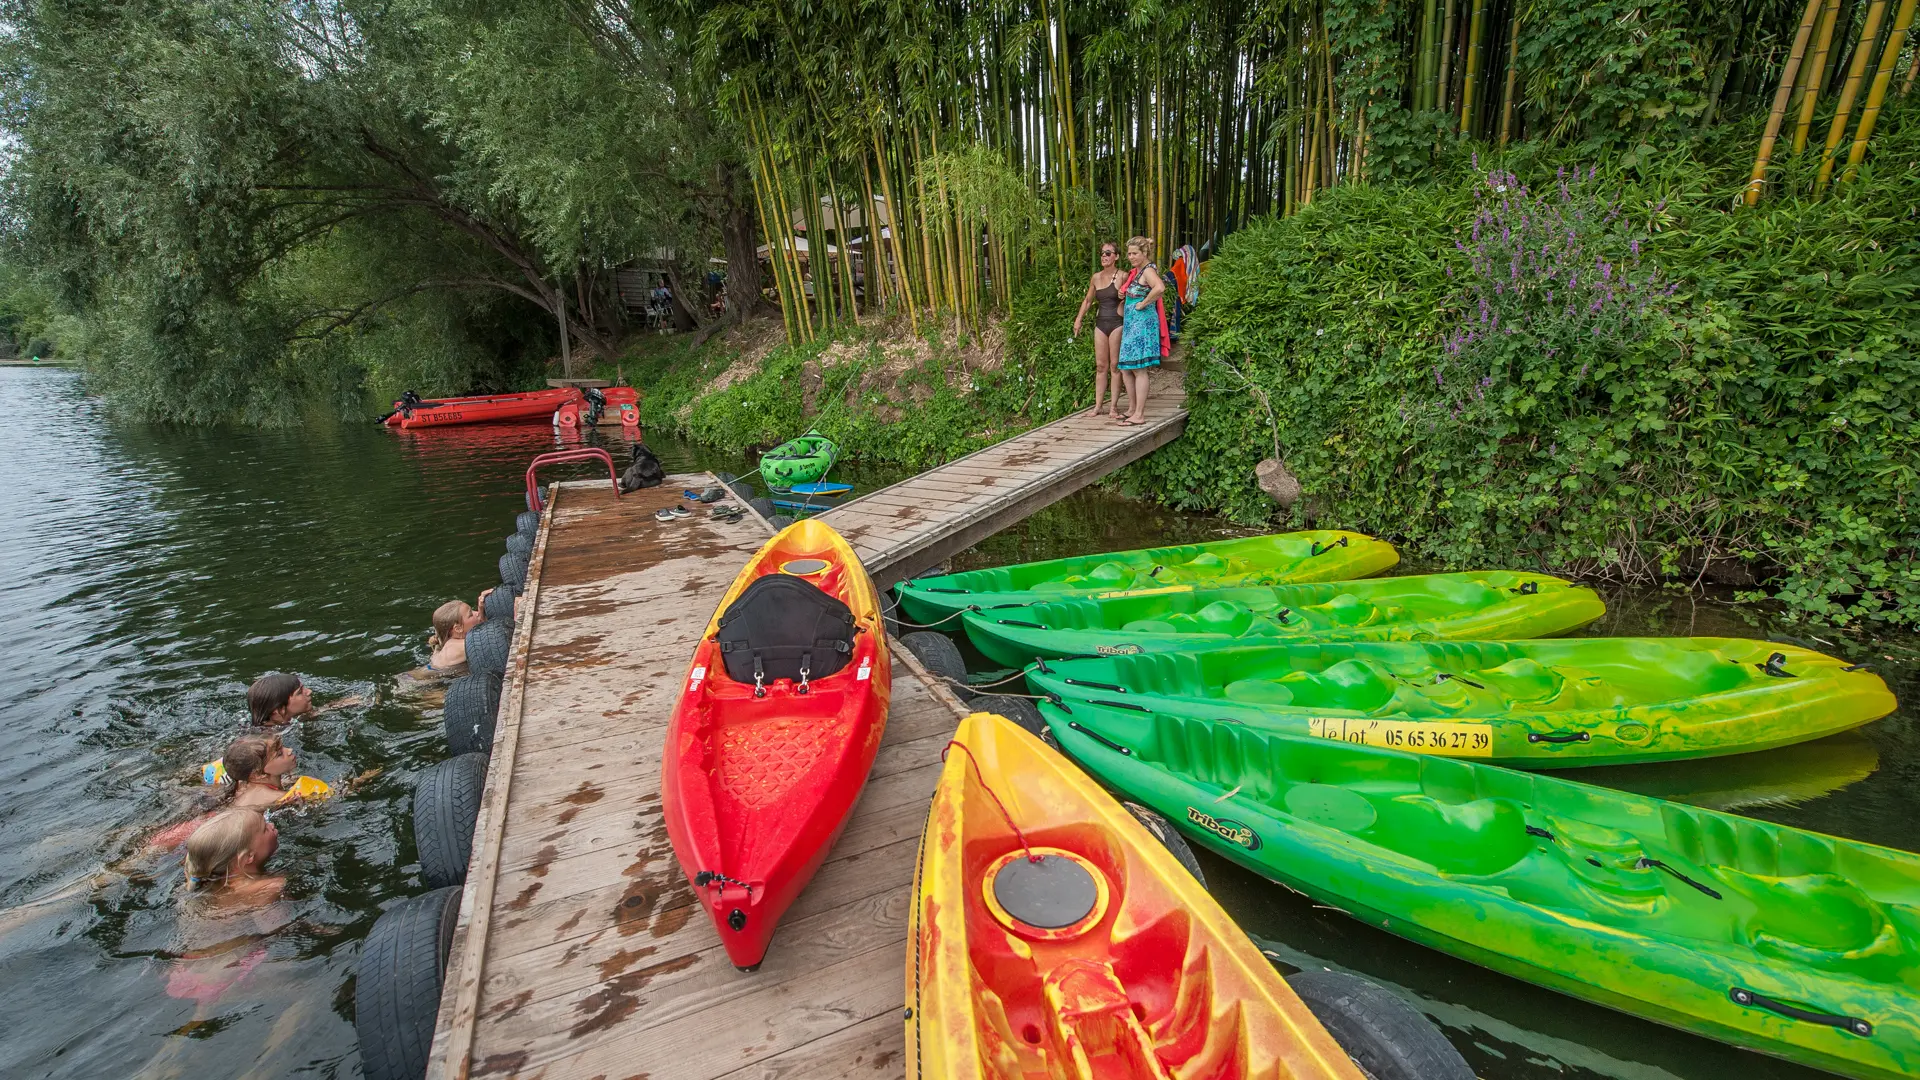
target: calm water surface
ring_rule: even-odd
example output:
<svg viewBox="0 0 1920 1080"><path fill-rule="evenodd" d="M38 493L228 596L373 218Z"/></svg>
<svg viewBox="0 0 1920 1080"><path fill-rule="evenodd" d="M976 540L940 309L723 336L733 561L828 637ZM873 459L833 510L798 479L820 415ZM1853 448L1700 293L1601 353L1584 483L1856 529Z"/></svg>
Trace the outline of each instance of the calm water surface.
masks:
<svg viewBox="0 0 1920 1080"><path fill-rule="evenodd" d="M383 905L422 890L411 839L409 796L413 774L446 754L437 716L426 702L395 692L392 676L424 660L426 615L436 603L492 584L528 457L556 444L543 427L398 434L368 425L280 432L183 430L114 424L66 372L0 368L0 479L12 496L11 522L0 534L0 809L0 1074L28 1077L357 1077L351 1016L356 950ZM1483 1077L1766 1078L1814 1075L1532 988L1406 943L1300 900L1202 852L1215 895L1280 963L1353 969L1393 985L1435 1015ZM321 700L366 699L307 720L292 732L304 772L335 783L380 768L361 787L283 823L277 867L288 875L287 927L265 938L265 960L214 1001L200 1002L168 993L179 953L203 945L178 916L179 856L143 856L143 837L195 809L195 766L217 755L243 719L245 684L276 669L301 673ZM1889 845L1912 847L1920 811L1920 740L1909 708L1849 739L1695 766L1609 772L1607 781ZM961 556L959 565L979 565L1242 533L1224 523L1095 492L1082 494ZM1599 633L1771 633L1765 615L1681 595L1615 594ZM1920 700L1913 643L1823 635L1830 651L1875 663L1904 700ZM670 468L746 469L744 461L669 443L655 445ZM891 478L854 472L862 488Z"/></svg>

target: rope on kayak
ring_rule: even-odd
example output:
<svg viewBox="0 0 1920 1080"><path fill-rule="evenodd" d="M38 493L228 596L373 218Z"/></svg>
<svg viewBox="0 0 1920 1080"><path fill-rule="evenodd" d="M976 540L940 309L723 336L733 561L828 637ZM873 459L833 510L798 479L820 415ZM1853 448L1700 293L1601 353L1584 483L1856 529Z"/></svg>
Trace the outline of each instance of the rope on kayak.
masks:
<svg viewBox="0 0 1920 1080"><path fill-rule="evenodd" d="M898 615L899 602L889 594L883 592L881 598L884 606L890 604L883 612L884 618L891 621L896 627L904 629L936 629L969 612L977 612L982 609L977 605L968 605L933 623L923 624L902 619Z"/></svg>
<svg viewBox="0 0 1920 1080"><path fill-rule="evenodd" d="M958 740L951 740L942 751L941 758L945 762L949 750L956 747L965 752L969 761L973 766L981 788L992 800L1007 824L1019 840L1026 853L1026 857L1029 862L1037 864L1042 861L1041 857L1034 853L1024 834L997 795L987 783L984 774L970 748Z"/></svg>
<svg viewBox="0 0 1920 1080"><path fill-rule="evenodd" d="M748 883L728 876L718 872L702 870L696 874L694 880L695 887L704 887L716 883L737 885L751 893L752 886Z"/></svg>

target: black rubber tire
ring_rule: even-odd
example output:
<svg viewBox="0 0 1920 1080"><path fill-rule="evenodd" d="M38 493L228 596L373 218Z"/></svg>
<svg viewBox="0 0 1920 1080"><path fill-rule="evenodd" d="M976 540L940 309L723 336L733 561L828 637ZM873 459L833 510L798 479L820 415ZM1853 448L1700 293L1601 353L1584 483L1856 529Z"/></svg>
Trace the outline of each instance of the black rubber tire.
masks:
<svg viewBox="0 0 1920 1080"><path fill-rule="evenodd" d="M899 640L932 674L951 680L948 685L963 701L970 701L975 695L966 685L967 673L964 661L957 645L948 636L932 631L919 631L903 635Z"/></svg>
<svg viewBox="0 0 1920 1080"><path fill-rule="evenodd" d="M514 627L511 621L500 619L486 620L468 632L465 641L469 668L473 673L498 675L504 673Z"/></svg>
<svg viewBox="0 0 1920 1080"><path fill-rule="evenodd" d="M783 514L774 514L768 519L771 526L777 530L785 529L793 524L795 519L789 515Z"/></svg>
<svg viewBox="0 0 1920 1080"><path fill-rule="evenodd" d="M533 546L533 538L527 534L516 532L506 537L504 541L504 548L507 553L529 557Z"/></svg>
<svg viewBox="0 0 1920 1080"><path fill-rule="evenodd" d="M1154 810L1139 804L1123 801L1124 808L1141 824L1184 866L1203 889L1207 886L1204 874L1189 844L1168 819Z"/></svg>
<svg viewBox="0 0 1920 1080"><path fill-rule="evenodd" d="M440 762L422 772L415 782L413 804L413 829L423 880L432 888L464 884L489 758L485 753L463 753Z"/></svg>
<svg viewBox="0 0 1920 1080"><path fill-rule="evenodd" d="M513 602L517 597L517 593L504 584L489 593L483 605L482 612L487 620L500 620L511 621L514 614Z"/></svg>
<svg viewBox="0 0 1920 1080"><path fill-rule="evenodd" d="M541 515L528 510L520 513L515 518L515 527L517 532L531 537L538 533Z"/></svg>
<svg viewBox="0 0 1920 1080"><path fill-rule="evenodd" d="M1398 995L1376 983L1351 973L1323 971L1300 971L1288 979L1289 985L1347 1054L1373 1080L1473 1080L1475 1073L1442 1032L1422 1013Z"/></svg>
<svg viewBox="0 0 1920 1080"><path fill-rule="evenodd" d="M443 705L443 721L450 752L457 755L477 752L489 754L495 730L502 680L499 674L469 674L453 681L448 686Z"/></svg>
<svg viewBox="0 0 1920 1080"><path fill-rule="evenodd" d="M748 499L748 504L764 518L771 519L776 515L777 511L770 499L763 497L753 497Z"/></svg>
<svg viewBox="0 0 1920 1080"><path fill-rule="evenodd" d="M417 1080L425 1074L437 1016L443 980L458 913L461 889L448 887L403 900L382 912L360 949L355 986L354 1023L361 1051L363 1080Z"/></svg>
<svg viewBox="0 0 1920 1080"><path fill-rule="evenodd" d="M501 582L512 586L517 590L524 588L525 582L529 567L529 560L527 556L509 552L499 557L498 566Z"/></svg>
<svg viewBox="0 0 1920 1080"><path fill-rule="evenodd" d="M971 707L978 711L995 713L1010 720L1031 734L1041 738L1047 725L1032 700L1001 694L978 695L971 703Z"/></svg>

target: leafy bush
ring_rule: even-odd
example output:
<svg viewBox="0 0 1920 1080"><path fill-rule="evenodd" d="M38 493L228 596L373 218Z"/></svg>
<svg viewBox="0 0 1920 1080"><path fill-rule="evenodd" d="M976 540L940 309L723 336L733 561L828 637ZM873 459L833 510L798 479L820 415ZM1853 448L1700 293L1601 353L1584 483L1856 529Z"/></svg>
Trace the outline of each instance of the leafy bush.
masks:
<svg viewBox="0 0 1920 1080"><path fill-rule="evenodd" d="M1920 110L1888 111L1871 170L1824 202L1785 197L1735 209L1743 163L1677 155L1573 184L1563 200L1550 164L1532 164L1535 196L1504 170L1428 187L1339 187L1293 218L1258 222L1234 235L1208 269L1201 305L1188 324L1196 345L1189 383L1193 414L1186 436L1132 472L1133 483L1184 508L1218 508L1247 521L1273 511L1252 483L1252 466L1278 442L1307 495L1294 514L1393 535L1451 565L1531 564L1638 581L1754 574L1795 610L1834 621L1920 622L1920 439L1914 424L1920 401L1920 228ZM1516 232L1530 229L1550 250L1515 268ZM1273 417L1244 386L1264 390Z"/></svg>

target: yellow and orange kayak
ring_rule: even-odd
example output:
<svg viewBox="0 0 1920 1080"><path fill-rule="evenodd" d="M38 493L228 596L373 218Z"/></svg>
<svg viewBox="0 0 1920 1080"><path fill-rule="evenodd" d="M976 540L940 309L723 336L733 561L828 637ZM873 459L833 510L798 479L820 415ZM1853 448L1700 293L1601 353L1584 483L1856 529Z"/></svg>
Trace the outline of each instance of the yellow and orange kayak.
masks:
<svg viewBox="0 0 1920 1080"><path fill-rule="evenodd" d="M1226 1080L1230 1078L1363 1080L1361 1073L1264 957L1168 851L1119 804L1071 764L1014 724L993 714L976 713L961 723L948 753L922 842L910 916L906 1027L908 1079Z"/></svg>

